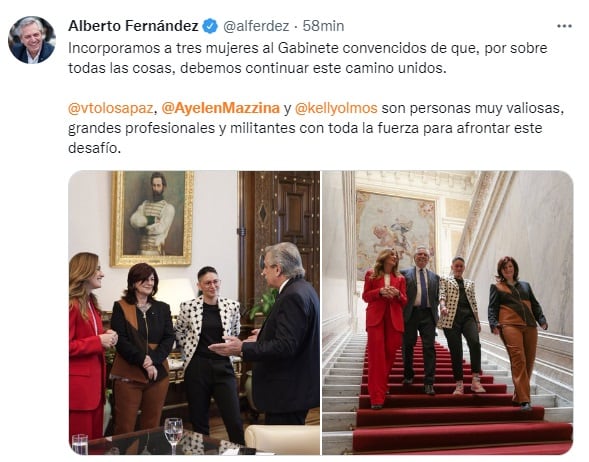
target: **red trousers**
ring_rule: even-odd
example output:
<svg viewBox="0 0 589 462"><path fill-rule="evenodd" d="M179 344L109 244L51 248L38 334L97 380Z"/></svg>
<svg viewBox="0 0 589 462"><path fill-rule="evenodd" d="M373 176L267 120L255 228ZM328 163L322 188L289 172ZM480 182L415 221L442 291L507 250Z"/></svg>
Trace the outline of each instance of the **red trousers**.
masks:
<svg viewBox="0 0 589 462"><path fill-rule="evenodd" d="M367 327L368 372L368 388L371 404L383 404L388 390L388 379L390 371L393 366L396 353L401 347L402 343L403 333L394 329L390 315L390 311L386 310L382 322L375 326Z"/></svg>
<svg viewBox="0 0 589 462"><path fill-rule="evenodd" d="M514 386L514 390L513 401L519 403L530 402L530 384L535 360L538 334L536 327L502 325L501 330L501 337L506 347L510 359L512 378Z"/></svg>
<svg viewBox="0 0 589 462"><path fill-rule="evenodd" d="M69 436L70 440L69 443L71 446L71 436L74 434L87 434L89 440L95 439L103 437L103 429L104 407L105 406L101 405L97 408L89 411L78 411L69 409Z"/></svg>

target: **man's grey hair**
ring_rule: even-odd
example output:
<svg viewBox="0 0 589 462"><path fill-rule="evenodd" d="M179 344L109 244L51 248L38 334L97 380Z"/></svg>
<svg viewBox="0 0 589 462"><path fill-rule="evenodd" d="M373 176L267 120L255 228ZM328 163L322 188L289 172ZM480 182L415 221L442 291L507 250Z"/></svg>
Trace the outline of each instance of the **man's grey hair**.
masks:
<svg viewBox="0 0 589 462"><path fill-rule="evenodd" d="M302 260L298 249L295 244L288 242L283 242L265 248L265 252L271 265L279 265L284 275L289 278L305 277L305 270L302 265Z"/></svg>
<svg viewBox="0 0 589 462"><path fill-rule="evenodd" d="M21 19L18 24L15 31L19 38L20 37L22 36L22 29L26 26L33 24L36 24L38 27L40 32L44 35L44 28L40 20L34 17L26 17L22 19Z"/></svg>
<svg viewBox="0 0 589 462"><path fill-rule="evenodd" d="M430 256L430 252L428 247L424 245L418 245L415 250L415 254L419 253L419 250L425 250L428 255L429 256Z"/></svg>

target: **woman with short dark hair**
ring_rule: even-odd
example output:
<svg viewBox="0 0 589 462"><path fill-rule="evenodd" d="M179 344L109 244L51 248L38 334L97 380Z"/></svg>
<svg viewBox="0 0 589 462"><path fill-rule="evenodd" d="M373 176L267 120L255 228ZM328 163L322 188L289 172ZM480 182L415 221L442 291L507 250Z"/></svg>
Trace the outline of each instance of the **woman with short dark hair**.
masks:
<svg viewBox="0 0 589 462"><path fill-rule="evenodd" d="M135 431L138 411L142 411L139 420L139 429L147 429L160 426L160 420L169 384L167 358L176 339L169 305L155 299L159 280L156 269L145 263L139 263L129 269L127 280L127 287L121 299L114 303L111 322L111 326L119 335L117 350L110 377L114 379L114 435Z"/></svg>
<svg viewBox="0 0 589 462"><path fill-rule="evenodd" d="M537 329L538 324L545 330L549 327L540 305L533 293L529 283L519 280L519 267L514 257L506 256L498 261L497 268L496 283L491 285L488 312L489 325L493 334L500 335L509 356L514 387L513 402L520 405L522 411L528 411L532 409L530 403L530 384L535 360L538 334Z"/></svg>
<svg viewBox="0 0 589 462"><path fill-rule="evenodd" d="M481 384L480 376L481 372L481 347L479 335L481 328L478 313L474 282L463 277L465 262L462 257L455 257L452 261L452 275L440 277L439 293L440 317L437 327L443 329L450 350L453 374L456 385L453 395L464 395L463 355L462 336L466 339L469 350L472 374L471 384L470 388L472 392L479 393L486 391Z"/></svg>
<svg viewBox="0 0 589 462"><path fill-rule="evenodd" d="M238 336L240 331L240 302L219 296L221 282L215 268L208 265L199 270L197 276L198 298L181 303L176 329L178 343L182 350L185 369L184 380L190 418L194 431L206 435L210 434L209 413L211 398L215 399L231 442L244 445L244 433L236 384L236 379L231 359L220 355L209 349L210 344L223 343L226 336Z"/></svg>

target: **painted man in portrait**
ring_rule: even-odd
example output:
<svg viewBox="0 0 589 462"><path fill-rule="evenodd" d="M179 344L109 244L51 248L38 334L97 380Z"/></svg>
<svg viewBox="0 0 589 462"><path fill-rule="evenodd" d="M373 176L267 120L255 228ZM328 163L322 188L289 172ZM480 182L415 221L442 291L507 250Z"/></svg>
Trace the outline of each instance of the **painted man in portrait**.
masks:
<svg viewBox="0 0 589 462"><path fill-rule="evenodd" d="M152 199L144 201L130 217L130 225L141 233L138 252L139 255L157 256L161 256L165 255L165 242L175 215L175 209L173 205L167 202L164 198L164 193L167 186L165 176L160 172L154 172L151 176Z"/></svg>

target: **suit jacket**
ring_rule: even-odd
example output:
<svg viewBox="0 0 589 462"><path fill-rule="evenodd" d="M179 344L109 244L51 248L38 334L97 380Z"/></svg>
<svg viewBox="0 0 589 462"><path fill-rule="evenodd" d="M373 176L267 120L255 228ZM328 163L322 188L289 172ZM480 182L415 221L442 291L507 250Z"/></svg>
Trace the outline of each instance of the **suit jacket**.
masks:
<svg viewBox="0 0 589 462"><path fill-rule="evenodd" d="M16 58L22 62L28 64L28 59L26 47L22 43L18 43L13 46L11 51ZM49 43L45 41L42 44L38 61L40 63L46 60L51 55L54 50L54 46Z"/></svg>
<svg viewBox="0 0 589 462"><path fill-rule="evenodd" d="M440 281L439 300L445 300L446 307L448 310L448 314L440 318L437 327L442 328L451 328L457 311L460 292L458 283L453 275L445 277L441 277ZM479 321L474 281L463 278L466 295L476 320Z"/></svg>
<svg viewBox="0 0 589 462"><path fill-rule="evenodd" d="M86 411L93 410L104 404L104 391L106 384L106 368L105 353L99 335L105 332L104 331L99 311L94 311L98 336L90 312L88 321L82 318L78 303L74 302L69 310L69 410Z"/></svg>
<svg viewBox="0 0 589 462"><path fill-rule="evenodd" d="M373 270L368 270L365 276L365 282L362 297L364 301L368 303L366 310L366 327L370 327L375 326L381 323L386 310L390 310L393 327L400 332L404 331L403 307L407 304L406 285L405 279L402 275L398 276L391 275L390 285L397 288L400 292L399 296L392 299L385 298L380 295L380 289L385 286L385 282L384 277L372 278Z"/></svg>
<svg viewBox="0 0 589 462"><path fill-rule="evenodd" d="M492 284L490 287L490 297L488 311L488 317L490 329L492 330L502 324L515 324L531 326L536 326L536 322L541 325L547 322L542 309L533 292L529 283L519 280L515 284L512 288L505 283Z"/></svg>
<svg viewBox="0 0 589 462"><path fill-rule="evenodd" d="M243 359L247 361L253 361L252 386L253 398L256 408L266 412L283 413L307 410L320 405L320 350L319 299L312 285L301 277L289 280L278 295L274 305L259 333L256 342L244 342L242 348Z"/></svg>
<svg viewBox="0 0 589 462"><path fill-rule="evenodd" d="M190 362L198 345L202 329L204 299L202 295L195 299L180 304L180 311L176 324L176 338L182 351L184 361L184 368L186 368ZM223 336L238 336L240 332L240 306L239 302L223 297L218 297L218 303L221 319L224 332Z"/></svg>
<svg viewBox="0 0 589 462"><path fill-rule="evenodd" d="M111 371L111 375L115 377L121 377L145 383L149 382L147 373L142 366L147 353L158 371L157 380L167 377L169 367L167 359L173 347L175 336L169 304L156 300L150 300L151 306L144 315L137 307L122 299L114 303L111 320L111 328L118 333L118 341L116 347L117 353L115 357Z"/></svg>
<svg viewBox="0 0 589 462"><path fill-rule="evenodd" d="M404 308L404 319L406 323L409 320L414 310L415 299L417 294L417 279L416 268L415 266L401 271L406 280L407 298L407 302ZM428 299L434 322L437 324L439 317L438 309L439 299L439 276L435 273L428 269L426 269L428 290Z"/></svg>

